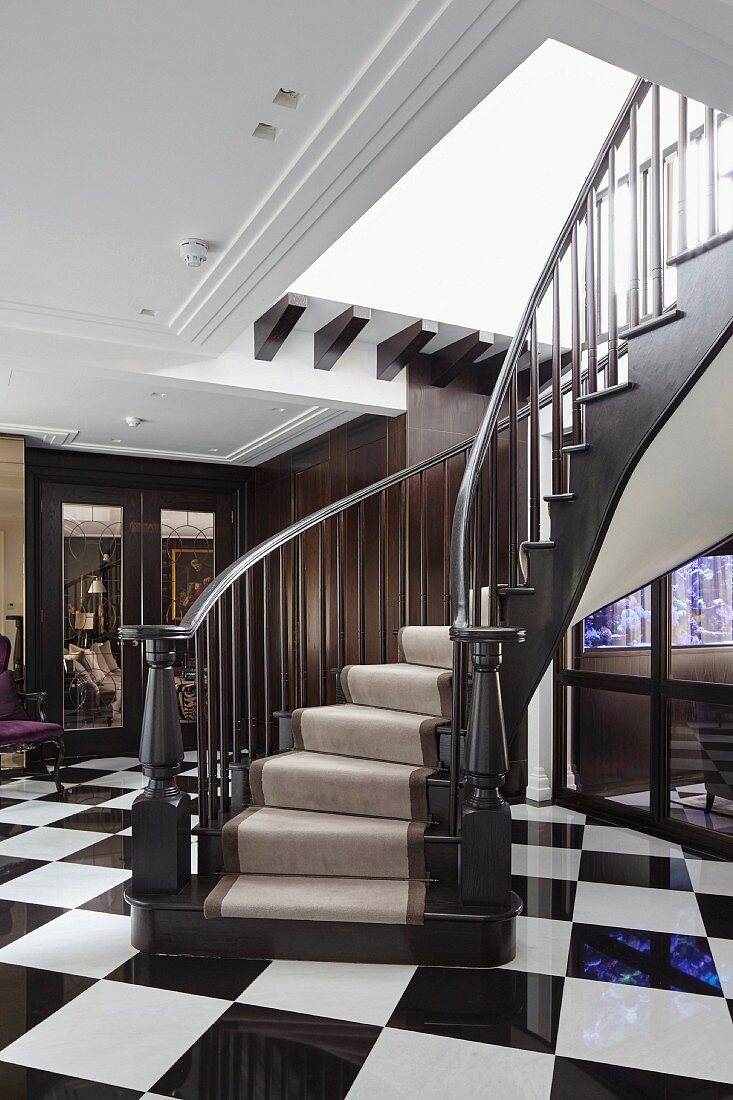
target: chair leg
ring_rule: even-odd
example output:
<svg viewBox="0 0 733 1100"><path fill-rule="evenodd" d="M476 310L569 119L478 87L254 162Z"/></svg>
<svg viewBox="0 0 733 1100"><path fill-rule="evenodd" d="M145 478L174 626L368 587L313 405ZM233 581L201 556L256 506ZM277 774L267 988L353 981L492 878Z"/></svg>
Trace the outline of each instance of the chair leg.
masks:
<svg viewBox="0 0 733 1100"><path fill-rule="evenodd" d="M59 739L52 742L56 745L57 754L53 772L53 778L58 794L62 795L64 790L59 777L60 769L64 759L65 752L63 740Z"/></svg>

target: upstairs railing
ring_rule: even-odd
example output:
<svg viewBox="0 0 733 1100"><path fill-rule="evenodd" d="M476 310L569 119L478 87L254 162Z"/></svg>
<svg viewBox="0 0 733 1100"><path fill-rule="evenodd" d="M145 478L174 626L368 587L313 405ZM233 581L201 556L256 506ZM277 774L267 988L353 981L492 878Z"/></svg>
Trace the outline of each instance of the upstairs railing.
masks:
<svg viewBox="0 0 733 1100"><path fill-rule="evenodd" d="M522 641L522 633L501 622L501 592L525 584L524 546L541 541L545 496L561 496L567 489L566 447L583 445L583 397L622 381L625 333L649 320L656 321L675 298L675 287L665 276L665 260L728 228L726 203L733 195L731 119L639 80L634 86L577 199L530 298L505 359L477 437L337 501L264 540L212 581L178 625L122 627L123 641L145 641L150 668L140 754L149 787L133 808L133 889L147 893L179 890L189 875L187 800L174 781L184 755L175 697L176 648L182 643L195 643L200 825L213 828L248 802L247 769L252 759L278 751L292 709L338 701L336 671L348 663L396 659L396 632L407 623L450 624L455 643L450 762L450 833L461 836L463 900L507 906L510 893L510 821L500 793L509 766L498 679L502 643ZM547 416L552 440L548 455L541 448ZM675 107L675 134L667 134L670 103ZM551 357L544 361L539 350L549 335Z"/></svg>

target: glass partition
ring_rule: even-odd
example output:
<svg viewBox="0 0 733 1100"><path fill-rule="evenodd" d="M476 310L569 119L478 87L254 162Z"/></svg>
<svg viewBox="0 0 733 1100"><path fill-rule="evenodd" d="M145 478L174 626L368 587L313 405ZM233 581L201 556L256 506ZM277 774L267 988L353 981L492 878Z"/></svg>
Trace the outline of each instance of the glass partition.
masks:
<svg viewBox="0 0 733 1100"><path fill-rule="evenodd" d="M8 667L13 670L16 682L22 688L25 677L24 632L24 575L25 517L24 494L25 468L24 441L22 437L0 437L0 632L9 638L11 645Z"/></svg>
<svg viewBox="0 0 733 1100"><path fill-rule="evenodd" d="M123 511L122 507L63 503L62 509L63 537L63 595L64 729L79 729L120 726L122 722L122 653L117 631L121 621L122 593L122 531Z"/></svg>
<svg viewBox="0 0 733 1100"><path fill-rule="evenodd" d="M177 624L215 575L214 513L166 509L161 509L160 517L161 537L161 622Z"/></svg>

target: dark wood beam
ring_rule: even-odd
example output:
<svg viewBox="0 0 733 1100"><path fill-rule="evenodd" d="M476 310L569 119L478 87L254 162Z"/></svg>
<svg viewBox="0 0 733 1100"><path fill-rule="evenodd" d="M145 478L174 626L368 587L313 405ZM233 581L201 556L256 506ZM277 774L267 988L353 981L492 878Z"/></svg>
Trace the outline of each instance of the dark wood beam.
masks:
<svg viewBox="0 0 733 1100"><path fill-rule="evenodd" d="M419 320L377 345L377 379L392 381L399 373L438 332L438 322Z"/></svg>
<svg viewBox="0 0 733 1100"><path fill-rule="evenodd" d="M314 333L314 368L322 370L330 370L345 351L356 338L371 318L371 311L368 307L349 306L344 312Z"/></svg>
<svg viewBox="0 0 733 1100"><path fill-rule="evenodd" d="M254 322L254 358L271 362L307 307L307 296L288 292L264 314Z"/></svg>
<svg viewBox="0 0 733 1100"><path fill-rule="evenodd" d="M433 386L444 388L460 375L466 368L474 364L475 360L492 346L495 341L495 337L493 333L480 330L471 333L434 353L430 357L432 368L431 382Z"/></svg>
<svg viewBox="0 0 733 1100"><path fill-rule="evenodd" d="M488 395L492 393L498 379L508 351L508 346L491 355L477 364L476 393L483 395ZM528 347L526 341L520 359L520 364L522 356L528 356Z"/></svg>

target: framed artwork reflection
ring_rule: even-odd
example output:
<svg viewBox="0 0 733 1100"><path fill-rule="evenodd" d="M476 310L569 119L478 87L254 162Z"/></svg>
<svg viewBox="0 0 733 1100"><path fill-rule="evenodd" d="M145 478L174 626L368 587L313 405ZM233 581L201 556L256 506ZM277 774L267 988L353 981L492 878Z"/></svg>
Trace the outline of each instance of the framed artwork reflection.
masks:
<svg viewBox="0 0 733 1100"><path fill-rule="evenodd" d="M214 576L214 554L213 547L200 549L179 547L171 551L172 565L172 622L179 622L204 589L210 584Z"/></svg>

